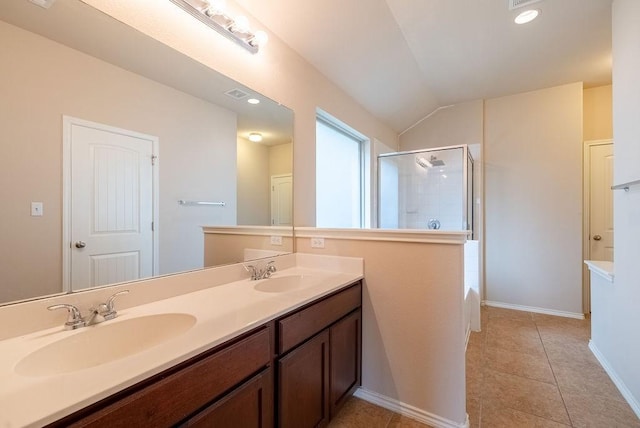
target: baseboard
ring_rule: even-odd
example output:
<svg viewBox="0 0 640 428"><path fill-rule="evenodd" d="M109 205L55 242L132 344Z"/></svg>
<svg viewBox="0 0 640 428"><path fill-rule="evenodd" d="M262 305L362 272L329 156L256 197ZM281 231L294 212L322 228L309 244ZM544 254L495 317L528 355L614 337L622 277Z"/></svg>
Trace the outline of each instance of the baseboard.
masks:
<svg viewBox="0 0 640 428"><path fill-rule="evenodd" d="M466 329L465 340L465 351L466 351L470 337L471 331L471 324L470 321L467 325Z"/></svg>
<svg viewBox="0 0 640 428"><path fill-rule="evenodd" d="M468 428L470 427L468 414L465 422L461 424L452 421L401 402L365 389L361 387L355 391L354 396L369 402L420 422L438 428Z"/></svg>
<svg viewBox="0 0 640 428"><path fill-rule="evenodd" d="M640 403L636 399L616 372L611 366L607 360L594 343L590 339L589 343L589 347L593 354L604 369L637 416L640 419Z"/></svg>
<svg viewBox="0 0 640 428"><path fill-rule="evenodd" d="M549 315L571 318L578 319L583 319L585 318L583 313L577 313L561 311L550 309L511 304L499 302L487 301L486 300L481 303L486 306L502 308L523 311L531 312Z"/></svg>

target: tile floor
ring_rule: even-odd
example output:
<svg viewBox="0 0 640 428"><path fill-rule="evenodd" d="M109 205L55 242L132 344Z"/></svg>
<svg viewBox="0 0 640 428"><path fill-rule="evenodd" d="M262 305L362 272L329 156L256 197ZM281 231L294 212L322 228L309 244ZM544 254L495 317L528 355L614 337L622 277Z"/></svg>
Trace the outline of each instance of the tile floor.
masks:
<svg viewBox="0 0 640 428"><path fill-rule="evenodd" d="M344 406L328 426L328 428L430 428L429 426L418 422L412 419L402 416L384 408L377 406L357 398L353 397L346 402Z"/></svg>
<svg viewBox="0 0 640 428"><path fill-rule="evenodd" d="M596 428L640 427L640 422L588 348L590 333L590 321L565 318L490 307L482 307L482 332L472 333L467 350L467 411L470 417L471 427L592 427Z"/></svg>
<svg viewBox="0 0 640 428"><path fill-rule="evenodd" d="M467 410L472 428L518 428L522 427L551 428L574 427L607 428L640 427L640 422L588 348L590 333L590 320L578 320L489 307L482 307L482 332L472 333L467 350ZM329 428L424 428L428 426L353 397L330 424Z"/></svg>

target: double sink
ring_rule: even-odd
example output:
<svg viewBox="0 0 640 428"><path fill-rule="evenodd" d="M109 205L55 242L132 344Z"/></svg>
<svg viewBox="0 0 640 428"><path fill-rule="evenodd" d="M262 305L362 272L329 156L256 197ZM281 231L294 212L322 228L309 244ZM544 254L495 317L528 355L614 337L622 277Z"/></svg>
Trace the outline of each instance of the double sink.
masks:
<svg viewBox="0 0 640 428"><path fill-rule="evenodd" d="M159 313L112 320L84 328L79 331L65 335L58 340L39 348L28 354L18 362L14 368L16 374L29 377L49 376L73 372L101 365L139 353L183 334L192 328L198 320L196 316L188 313ZM301 290L319 284L328 277L324 275L312 274L276 274L270 278L250 282L254 290L265 293L284 293ZM241 287L245 284L237 284Z"/></svg>

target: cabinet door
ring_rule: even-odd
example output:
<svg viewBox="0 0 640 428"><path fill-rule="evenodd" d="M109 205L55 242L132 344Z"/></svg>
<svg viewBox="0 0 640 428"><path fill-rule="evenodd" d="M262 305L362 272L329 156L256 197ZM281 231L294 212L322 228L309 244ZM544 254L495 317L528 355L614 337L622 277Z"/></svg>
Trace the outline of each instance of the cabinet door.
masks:
<svg viewBox="0 0 640 428"><path fill-rule="evenodd" d="M251 428L273 428L273 375L270 367L245 383L180 426L181 427Z"/></svg>
<svg viewBox="0 0 640 428"><path fill-rule="evenodd" d="M361 310L357 310L351 314L334 324L330 329L330 394L331 416L335 415L344 402L360 384L361 380Z"/></svg>
<svg viewBox="0 0 640 428"><path fill-rule="evenodd" d="M289 353L278 361L279 388L278 393L278 425L283 428L311 428L327 424L329 420L329 335L328 330L324 330L313 338Z"/></svg>

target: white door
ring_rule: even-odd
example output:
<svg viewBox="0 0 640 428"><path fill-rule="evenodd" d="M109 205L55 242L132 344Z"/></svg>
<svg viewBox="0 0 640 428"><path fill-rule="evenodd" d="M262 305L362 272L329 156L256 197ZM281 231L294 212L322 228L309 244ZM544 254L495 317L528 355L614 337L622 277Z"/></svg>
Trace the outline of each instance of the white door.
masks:
<svg viewBox="0 0 640 428"><path fill-rule="evenodd" d="M291 173L286 175L277 175L271 177L271 224L275 226L287 226L292 225L292 196L293 192L292 185L292 177Z"/></svg>
<svg viewBox="0 0 640 428"><path fill-rule="evenodd" d="M65 148L67 152L65 169L68 173L65 185L65 206L70 211L65 217L67 226L65 235L68 239L69 265L65 276L68 280L70 289L74 290L149 277L154 274L154 192L153 173L154 151L157 142L157 138L73 118L65 117Z"/></svg>
<svg viewBox="0 0 640 428"><path fill-rule="evenodd" d="M613 178L613 144L603 144L590 146L590 225L589 230L590 260L613 261L613 193L611 189Z"/></svg>

